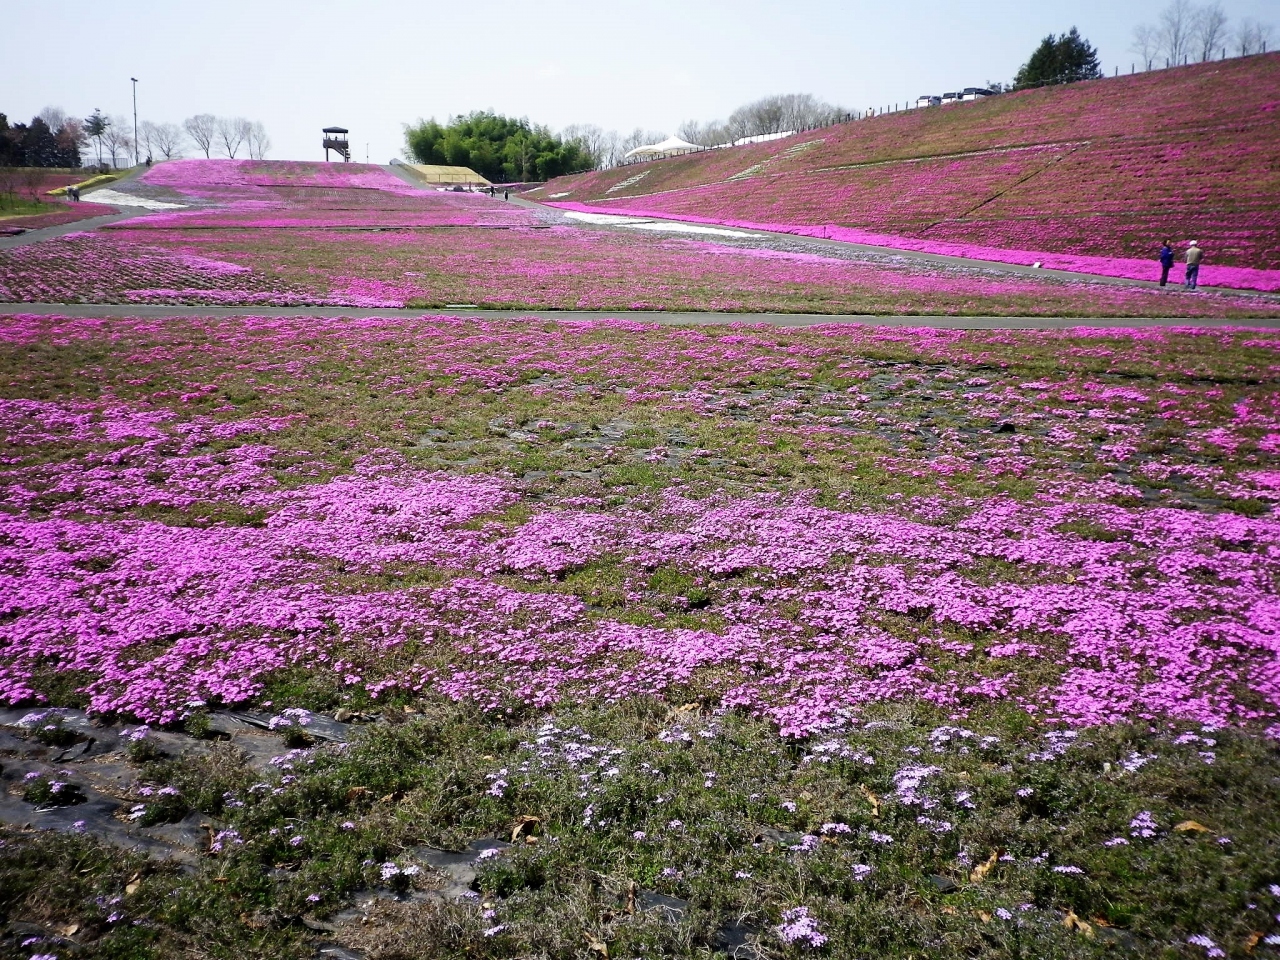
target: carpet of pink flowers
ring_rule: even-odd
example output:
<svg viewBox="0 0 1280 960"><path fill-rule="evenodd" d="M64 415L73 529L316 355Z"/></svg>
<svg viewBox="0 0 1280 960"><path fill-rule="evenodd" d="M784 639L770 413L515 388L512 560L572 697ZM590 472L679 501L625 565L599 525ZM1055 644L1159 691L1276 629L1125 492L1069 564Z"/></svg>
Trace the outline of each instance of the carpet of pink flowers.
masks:
<svg viewBox="0 0 1280 960"><path fill-rule="evenodd" d="M533 196L568 203L588 203L590 209L673 217L729 225L768 225L774 229L869 243L1022 264L1043 261L1046 266L1149 280L1160 241L1199 239L1208 252L1202 282L1266 290L1280 289L1280 184L1274 164L1280 91L1280 53L1176 70L1001 96L977 103L877 117L748 148L716 151L553 181Z"/></svg>
<svg viewBox="0 0 1280 960"><path fill-rule="evenodd" d="M784 239L765 247L673 238L563 223L555 212L530 209L478 194L421 191L378 167L280 162L180 161L159 164L140 178L119 184L119 190L189 207L0 252L0 302L111 303L272 306L432 307L460 303L496 308L703 310L850 313L1248 318L1280 315L1280 304L1270 299L1225 295L1169 296L1170 291L1023 276L874 257L847 259L827 252L785 249L796 242Z"/></svg>
<svg viewBox="0 0 1280 960"><path fill-rule="evenodd" d="M51 685L83 690L92 710L168 723L196 704L253 702L277 672L298 669L376 698L389 690L435 691L497 711L652 693L682 702L691 695L771 719L788 735L845 725L869 702L923 699L960 717L991 702L1016 703L1038 720L1100 725L1139 717L1255 725L1280 733L1280 521L1278 337L1245 332L997 334L834 328L795 332L743 325L707 331L662 329L628 321L570 324L452 320L87 320L10 317L0 327L10 384L0 402L0 703L41 703ZM670 471L643 487L540 484L517 469L439 469L418 459L416 437L470 411L541 410L520 441L530 447L582 393L618 402L631 422L705 424L710 438L749 430L758 479L711 467ZM564 586L589 571L605 571L626 598L622 609L594 604ZM651 578L672 569L703 592L703 607L656 596ZM818 479L876 469L895 480L872 497ZM810 478L774 483L768 464L787 447ZM48 364L61 356L80 386L50 393ZM639 453L650 466L671 463L659 439ZM689 451L690 460L735 456L726 448ZM1148 367L1127 377L1137 348ZM942 444L919 443L929 427ZM1219 383L1206 370L1232 368Z"/></svg>
<svg viewBox="0 0 1280 960"><path fill-rule="evenodd" d="M373 230L453 226L502 227L535 225L539 220L526 209L491 199L478 193L425 191L374 165L280 162L185 160L159 164L136 181L124 185L125 190L192 205L192 209L139 218L116 225L119 229L225 229L244 227L259 229L303 228L314 229L354 228Z"/></svg>

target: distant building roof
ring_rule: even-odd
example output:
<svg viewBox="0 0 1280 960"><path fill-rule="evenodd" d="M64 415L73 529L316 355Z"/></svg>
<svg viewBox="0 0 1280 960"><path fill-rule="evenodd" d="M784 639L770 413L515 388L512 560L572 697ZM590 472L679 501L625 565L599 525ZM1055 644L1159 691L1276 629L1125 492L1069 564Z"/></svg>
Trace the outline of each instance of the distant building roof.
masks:
<svg viewBox="0 0 1280 960"><path fill-rule="evenodd" d="M677 137L671 137L657 144L640 146L626 153L626 158L640 157L645 158L652 158L672 156L698 151L702 148Z"/></svg>
<svg viewBox="0 0 1280 960"><path fill-rule="evenodd" d="M428 184L451 185L457 184L486 186L490 185L490 181L469 168L460 166L405 164L404 166L413 171L421 179Z"/></svg>

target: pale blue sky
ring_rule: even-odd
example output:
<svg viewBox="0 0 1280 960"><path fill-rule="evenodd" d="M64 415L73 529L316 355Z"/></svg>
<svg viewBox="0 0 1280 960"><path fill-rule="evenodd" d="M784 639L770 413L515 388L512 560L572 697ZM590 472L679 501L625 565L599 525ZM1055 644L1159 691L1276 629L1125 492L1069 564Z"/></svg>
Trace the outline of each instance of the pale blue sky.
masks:
<svg viewBox="0 0 1280 960"><path fill-rule="evenodd" d="M575 121L628 131L638 126L672 132L682 120L723 118L737 105L768 94L809 92L852 109L1010 78L1043 35L1076 26L1099 50L1108 74L1136 59L1128 50L1134 26L1159 14L1159 0L1078 0L1074 2L902 0L642 0L445 3L430 0L115 0L91 11L81 0L3 0L7 56L0 89L0 110L23 122L48 104L82 116L97 107L110 114L131 114L130 76L139 77L139 117L173 122L200 111L262 120L273 139L273 158L320 159L320 128L333 123L349 127L357 158L384 162L401 151L403 122L485 108L560 128ZM1280 0L1222 0L1234 22L1246 16L1280 25Z"/></svg>

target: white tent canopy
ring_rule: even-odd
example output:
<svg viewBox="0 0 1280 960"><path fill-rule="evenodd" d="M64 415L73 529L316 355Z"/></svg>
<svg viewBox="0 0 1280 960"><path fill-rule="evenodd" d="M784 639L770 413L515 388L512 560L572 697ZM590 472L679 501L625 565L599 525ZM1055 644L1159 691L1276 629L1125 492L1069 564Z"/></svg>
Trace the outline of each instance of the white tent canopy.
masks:
<svg viewBox="0 0 1280 960"><path fill-rule="evenodd" d="M703 148L676 137L671 137L657 144L640 146L630 151L625 155L627 159L638 157L651 158L673 156L696 151Z"/></svg>

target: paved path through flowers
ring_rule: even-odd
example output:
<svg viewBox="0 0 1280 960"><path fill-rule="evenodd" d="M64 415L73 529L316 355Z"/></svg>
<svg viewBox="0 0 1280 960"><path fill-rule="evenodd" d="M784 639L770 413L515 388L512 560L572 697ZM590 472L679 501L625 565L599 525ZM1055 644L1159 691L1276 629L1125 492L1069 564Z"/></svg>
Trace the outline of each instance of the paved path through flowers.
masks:
<svg viewBox="0 0 1280 960"><path fill-rule="evenodd" d="M631 311L485 310L470 308L391 309L340 307L279 307L257 306L230 307L126 304L79 304L0 302L0 316L52 316L82 318L253 317L315 317L319 318L374 317L411 319L428 316L492 319L545 319L563 321L631 320L666 325L764 324L782 327L803 327L836 324L895 327L973 330L994 329L1028 330L1167 328L1280 329L1280 319L1221 320L1215 319L1108 317L1075 318L1057 317L993 317L965 316L788 314L762 313Z"/></svg>
<svg viewBox="0 0 1280 960"><path fill-rule="evenodd" d="M906 249L752 228L748 230L730 230L710 227L705 223L650 216L628 216L609 213L589 214L560 210L570 222L585 223L597 228L631 231L638 230L661 232L697 232L702 239L714 242L716 235L770 240L785 239L791 242L801 240L815 248L899 258L940 266L979 268L1011 274L1125 286L1160 287L1156 280L1145 281L1136 279L1037 267L997 261L930 253ZM1201 290L1267 296L1265 292L1226 287L1201 285ZM556 207L512 196L511 202L542 211L558 211ZM1179 293L1179 289L1176 284L1171 293ZM1159 271L1153 265L1153 274Z"/></svg>

